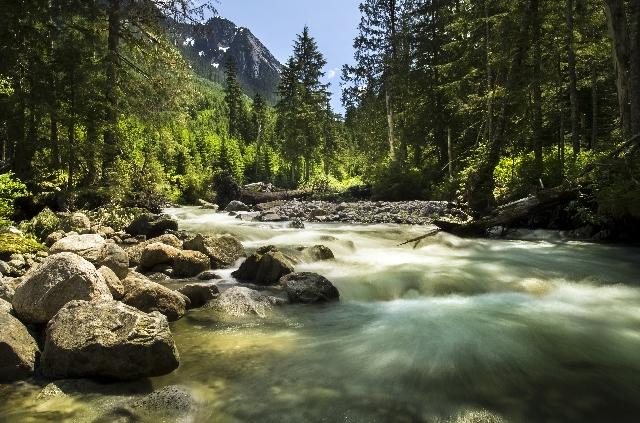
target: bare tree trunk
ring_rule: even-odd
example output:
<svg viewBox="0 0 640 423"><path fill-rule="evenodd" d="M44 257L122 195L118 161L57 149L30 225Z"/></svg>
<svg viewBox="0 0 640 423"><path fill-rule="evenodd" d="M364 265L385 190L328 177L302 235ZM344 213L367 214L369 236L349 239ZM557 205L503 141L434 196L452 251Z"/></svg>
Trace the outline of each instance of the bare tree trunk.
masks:
<svg viewBox="0 0 640 423"><path fill-rule="evenodd" d="M598 84L596 67L594 62L592 65L592 70L591 81L592 89L591 93L592 99L592 117L591 136L589 145L590 149L595 149L596 147L598 132L598 89L597 85Z"/></svg>
<svg viewBox="0 0 640 423"><path fill-rule="evenodd" d="M447 134L448 156L448 167L449 177L450 181L453 181L454 177L453 172L453 151L452 140L451 129L449 126L447 129Z"/></svg>
<svg viewBox="0 0 640 423"><path fill-rule="evenodd" d="M605 7L610 37L612 41L613 55L614 65L616 73L616 85L618 97L618 104L622 128L627 137L632 136L632 123L629 88L629 66L630 44L625 8L624 0L606 0ZM632 8L637 6L637 0L632 0ZM639 48L635 48L636 52Z"/></svg>
<svg viewBox="0 0 640 423"><path fill-rule="evenodd" d="M580 129L579 122L578 99L577 84L576 63L576 59L574 47L574 0L566 0L565 7L565 11L567 27L566 40L566 44L568 59L569 89L570 98L571 118L572 144L574 154L580 153Z"/></svg>
<svg viewBox="0 0 640 423"><path fill-rule="evenodd" d="M389 155L393 163L397 160L396 151L396 144L394 130L394 118L392 106L392 98L388 87L385 92L385 100L387 120L388 132Z"/></svg>
<svg viewBox="0 0 640 423"><path fill-rule="evenodd" d="M116 130L118 115L117 85L118 85L117 71L119 60L118 49L120 38L120 0L109 0L108 9L108 54L106 62L106 88L105 95L108 106L106 116L107 124L104 135L103 158L103 178L108 173L107 171L112 165L115 160L117 153L117 147Z"/></svg>

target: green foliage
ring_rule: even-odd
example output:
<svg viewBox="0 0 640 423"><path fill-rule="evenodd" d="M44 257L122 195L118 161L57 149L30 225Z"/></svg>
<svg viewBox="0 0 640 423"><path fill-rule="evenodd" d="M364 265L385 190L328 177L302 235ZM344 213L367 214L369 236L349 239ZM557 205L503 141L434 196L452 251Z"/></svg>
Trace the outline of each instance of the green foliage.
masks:
<svg viewBox="0 0 640 423"><path fill-rule="evenodd" d="M0 234L0 257L6 258L13 254L18 254L35 253L39 251L44 251L45 247L36 240L31 237L8 233Z"/></svg>
<svg viewBox="0 0 640 423"><path fill-rule="evenodd" d="M120 231L126 229L136 218L142 214L147 213L146 209L131 207L125 207L117 203L113 203L87 212L87 216L98 225L111 227L116 231Z"/></svg>
<svg viewBox="0 0 640 423"><path fill-rule="evenodd" d="M48 208L46 208L28 222L23 230L25 229L30 233L34 234L39 240L44 241L52 233L59 229L61 222L60 218L52 211Z"/></svg>
<svg viewBox="0 0 640 423"><path fill-rule="evenodd" d="M25 184L15 177L13 173L9 172L9 173L0 174L0 226L8 225L9 224L14 213L15 201L20 198L28 196L29 192Z"/></svg>

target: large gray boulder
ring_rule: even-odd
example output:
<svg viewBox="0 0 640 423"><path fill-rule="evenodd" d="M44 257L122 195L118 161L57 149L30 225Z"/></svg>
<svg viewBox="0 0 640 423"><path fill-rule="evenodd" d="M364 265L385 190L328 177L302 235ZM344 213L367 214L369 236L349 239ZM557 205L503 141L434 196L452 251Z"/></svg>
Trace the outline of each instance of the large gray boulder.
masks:
<svg viewBox="0 0 640 423"><path fill-rule="evenodd" d="M26 276L23 283L17 287L12 303L15 314L24 322L33 323L46 323L67 303L73 300L85 300L89 301L102 300L112 300L112 295L103 277L90 262L73 253L60 253L48 257L37 267L29 272Z"/></svg>
<svg viewBox="0 0 640 423"><path fill-rule="evenodd" d="M156 243L160 243L168 245L174 247L178 249L182 248L182 241L172 234L165 234L150 240L141 243L131 247L127 251L127 252L131 266L136 266L140 264L142 256L143 251L150 245Z"/></svg>
<svg viewBox="0 0 640 423"><path fill-rule="evenodd" d="M125 294L121 301L127 304L147 313L157 311L163 314L171 321L178 320L186 314L188 302L188 298L181 294L152 281L143 275L136 272L130 272L128 276L122 281L124 286Z"/></svg>
<svg viewBox="0 0 640 423"><path fill-rule="evenodd" d="M189 284L177 290L178 292L186 296L190 301L190 308L198 308L202 307L217 296L219 292L218 286L208 283L197 283L195 284Z"/></svg>
<svg viewBox="0 0 640 423"><path fill-rule="evenodd" d="M27 329L19 320L6 312L0 311L0 383L7 383L28 378L33 374L37 358L39 354L39 350L36 342Z"/></svg>
<svg viewBox="0 0 640 423"><path fill-rule="evenodd" d="M182 247L186 250L198 251L208 256L211 262L211 267L214 269L226 268L231 266L239 259L246 256L246 252L240 241L231 235L211 236L204 236L198 233L196 236L184 242Z"/></svg>
<svg viewBox="0 0 640 423"><path fill-rule="evenodd" d="M233 272L232 276L239 280L254 283L258 285L275 285L281 277L293 272L293 266L290 261L274 246L268 246L259 249L245 260L237 271Z"/></svg>
<svg viewBox="0 0 640 423"><path fill-rule="evenodd" d="M50 254L56 254L62 252L70 252L80 256L92 263L98 268L102 266L109 267L119 278L123 278L127 276L129 265L129 258L126 252L120 247L112 242L108 242L98 234L85 234L83 235L74 235L63 238L52 245L50 249Z"/></svg>
<svg viewBox="0 0 640 423"><path fill-rule="evenodd" d="M60 222L62 229L66 232L76 232L81 233L89 231L91 228L91 221L84 213L76 212L68 215L63 216Z"/></svg>
<svg viewBox="0 0 640 423"><path fill-rule="evenodd" d="M273 310L273 305L276 303L274 298L264 295L258 291L243 287L235 286L224 291L208 305L214 310L228 317L238 317L257 316L261 318L266 318Z"/></svg>
<svg viewBox="0 0 640 423"><path fill-rule="evenodd" d="M43 376L50 378L103 378L123 380L130 380L167 374L176 369L179 364L179 356L166 317L156 311L148 314L116 301L89 302L85 301L73 301L60 310L47 326L45 344L41 362Z"/></svg>
<svg viewBox="0 0 640 423"><path fill-rule="evenodd" d="M339 299L339 292L335 286L328 280L322 276L315 273L305 272L287 274L280 279L280 283L284 288L291 303L317 303L335 301Z"/></svg>
<svg viewBox="0 0 640 423"><path fill-rule="evenodd" d="M145 235L149 239L161 236L167 231L178 231L178 222L169 216L163 214L159 215L149 214L143 214L138 217L127 227L126 232L134 236Z"/></svg>

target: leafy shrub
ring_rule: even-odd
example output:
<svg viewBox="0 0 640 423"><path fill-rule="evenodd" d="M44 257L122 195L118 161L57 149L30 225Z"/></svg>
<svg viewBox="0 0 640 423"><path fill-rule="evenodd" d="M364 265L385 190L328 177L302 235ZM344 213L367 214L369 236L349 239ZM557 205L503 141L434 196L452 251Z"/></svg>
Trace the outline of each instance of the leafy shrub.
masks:
<svg viewBox="0 0 640 423"><path fill-rule="evenodd" d="M47 207L27 223L27 230L41 240L45 240L48 236L59 228L61 222L59 217L52 211L48 208Z"/></svg>
<svg viewBox="0 0 640 423"><path fill-rule="evenodd" d="M117 204L109 204L86 213L92 222L102 226L108 226L117 231L124 230L137 217L147 212L145 209L132 207L127 207Z"/></svg>
<svg viewBox="0 0 640 423"><path fill-rule="evenodd" d="M14 177L13 173L0 174L0 226L4 226L10 224L11 219L15 211L15 202L17 199L25 197L29 195L26 185L16 178Z"/></svg>

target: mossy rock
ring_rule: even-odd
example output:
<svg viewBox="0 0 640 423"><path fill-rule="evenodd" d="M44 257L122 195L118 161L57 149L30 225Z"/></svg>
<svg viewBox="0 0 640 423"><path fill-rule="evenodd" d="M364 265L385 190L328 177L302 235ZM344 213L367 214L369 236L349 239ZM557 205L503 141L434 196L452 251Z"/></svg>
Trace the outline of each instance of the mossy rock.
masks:
<svg viewBox="0 0 640 423"><path fill-rule="evenodd" d="M31 238L9 233L0 234L0 258L7 258L13 254L18 254L35 253L39 251L44 251L45 247L36 240Z"/></svg>
<svg viewBox="0 0 640 423"><path fill-rule="evenodd" d="M29 230L41 240L45 240L52 233L59 229L61 222L60 218L52 211L48 208L45 208L29 222Z"/></svg>

